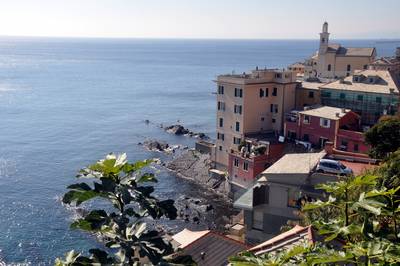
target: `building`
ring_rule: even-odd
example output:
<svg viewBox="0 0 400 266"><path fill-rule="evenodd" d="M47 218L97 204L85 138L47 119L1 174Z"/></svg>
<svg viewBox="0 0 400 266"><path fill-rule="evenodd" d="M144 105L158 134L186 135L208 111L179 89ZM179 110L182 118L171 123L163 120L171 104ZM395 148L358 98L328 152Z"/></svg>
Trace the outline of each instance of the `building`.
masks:
<svg viewBox="0 0 400 266"><path fill-rule="evenodd" d="M376 48L347 47L343 47L339 44L334 44L329 42L328 22L324 22L320 36L319 50L313 56L306 60L304 76L305 79L335 79L345 77L351 75L356 70L367 69L368 65L374 61L376 54Z"/></svg>
<svg viewBox="0 0 400 266"><path fill-rule="evenodd" d="M357 153L367 153L369 149L368 145L365 144L363 133L361 129L361 120L359 115L348 109L325 106L321 106L319 107L315 107L307 108L303 111L293 111L286 116L285 125L285 137L289 140L299 140L311 143L314 148L324 148L327 141L332 142L335 149Z"/></svg>
<svg viewBox="0 0 400 266"><path fill-rule="evenodd" d="M297 63L292 64L287 67L288 70L296 73L297 76L303 76L305 67L304 63L299 62L295 62Z"/></svg>
<svg viewBox="0 0 400 266"><path fill-rule="evenodd" d="M325 83L317 82L319 81L313 82L301 81L296 88L296 109L303 109L303 107L317 105L321 104L321 98L320 91L319 87L323 85Z"/></svg>
<svg viewBox="0 0 400 266"><path fill-rule="evenodd" d="M246 134L244 140L244 141L239 147L239 151L233 151L229 153L228 175L228 179L230 186L231 197L235 199L246 191L256 181L256 177L263 171L283 156L284 148L284 143L279 142L275 134Z"/></svg>
<svg viewBox="0 0 400 266"><path fill-rule="evenodd" d="M231 74L218 76L216 82L218 86L217 99L217 131L216 150L213 159L217 168L227 169L229 162L229 153L239 151L238 147L244 139L246 134L261 133L268 133L272 132L281 133L283 129L284 114L294 108L295 100L296 76L294 72L274 69L257 69L248 74Z"/></svg>
<svg viewBox="0 0 400 266"><path fill-rule="evenodd" d="M395 56L389 57L381 57L375 60L370 64L368 69L375 70L385 70L394 72L394 73L399 75L400 73L400 47L397 47L396 50Z"/></svg>
<svg viewBox="0 0 400 266"><path fill-rule="evenodd" d="M353 75L340 80L334 81L320 86L321 98L321 104L324 105L350 109L361 116L362 124L370 126L375 124L382 115L393 115L399 112L400 81L399 76L391 71L383 70L364 70L356 71Z"/></svg>
<svg viewBox="0 0 400 266"><path fill-rule="evenodd" d="M324 174L315 173L314 170L320 159L324 157L326 153L323 151L319 153L309 153L287 154L270 167L263 171L260 177L255 185L247 190L239 199L234 202L234 207L244 210L245 238L248 243L258 243L272 237L280 232L280 228L290 220L298 220L297 211L299 210L301 201L319 197L321 192L315 190L314 186L321 183L335 180L336 176Z"/></svg>
<svg viewBox="0 0 400 266"><path fill-rule="evenodd" d="M172 237L174 246L181 249L181 254L186 255L190 255L197 265L213 266L229 265L228 258L236 254L249 248L249 246L245 244L215 232L210 231L208 230L195 232L185 229Z"/></svg>

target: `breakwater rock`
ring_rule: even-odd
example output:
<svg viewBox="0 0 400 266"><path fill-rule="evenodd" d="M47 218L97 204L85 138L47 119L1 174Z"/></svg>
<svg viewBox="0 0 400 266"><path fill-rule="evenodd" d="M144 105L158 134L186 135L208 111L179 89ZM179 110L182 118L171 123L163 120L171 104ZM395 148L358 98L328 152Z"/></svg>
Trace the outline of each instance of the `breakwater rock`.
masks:
<svg viewBox="0 0 400 266"><path fill-rule="evenodd" d="M174 124L176 125L172 125L165 127L164 128L165 131L171 134L180 135L184 135L200 139L209 139L209 137L204 133L198 132L194 132L190 130L179 124Z"/></svg>

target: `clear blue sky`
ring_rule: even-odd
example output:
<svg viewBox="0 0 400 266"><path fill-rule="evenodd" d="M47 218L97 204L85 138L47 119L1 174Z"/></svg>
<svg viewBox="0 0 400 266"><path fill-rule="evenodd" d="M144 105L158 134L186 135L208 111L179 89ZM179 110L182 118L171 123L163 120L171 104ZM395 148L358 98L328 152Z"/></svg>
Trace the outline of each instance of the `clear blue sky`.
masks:
<svg viewBox="0 0 400 266"><path fill-rule="evenodd" d="M245 0L62 0L1 0L0 5L0 35L35 36L71 36L94 37L143 37L166 38L252 38L261 39L304 38L308 39L317 38L324 20L329 21L331 36L335 38L400 38L400 0Z"/></svg>

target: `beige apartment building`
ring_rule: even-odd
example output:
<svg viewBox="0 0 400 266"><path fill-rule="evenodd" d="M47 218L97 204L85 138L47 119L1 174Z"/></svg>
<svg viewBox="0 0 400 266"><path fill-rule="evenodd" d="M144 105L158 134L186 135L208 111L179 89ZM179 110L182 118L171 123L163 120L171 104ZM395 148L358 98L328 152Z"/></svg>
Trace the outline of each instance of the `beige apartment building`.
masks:
<svg viewBox="0 0 400 266"><path fill-rule="evenodd" d="M334 44L329 42L328 22L324 22L320 36L319 50L310 58L305 61L304 79L336 79L345 77L353 74L355 70L360 70L367 69L369 64L370 64L374 61L376 54L376 49L372 47L365 48L363 47L344 47L339 44Z"/></svg>
<svg viewBox="0 0 400 266"><path fill-rule="evenodd" d="M217 168L226 169L229 161L229 153L232 151L237 151L240 144L248 134L261 133L270 133L272 132L281 133L284 121L284 114L295 107L296 74L294 72L274 69L257 69L248 74L244 73L239 75L231 74L218 76L216 82L218 86L217 99L217 133L216 148L213 160L215 161Z"/></svg>

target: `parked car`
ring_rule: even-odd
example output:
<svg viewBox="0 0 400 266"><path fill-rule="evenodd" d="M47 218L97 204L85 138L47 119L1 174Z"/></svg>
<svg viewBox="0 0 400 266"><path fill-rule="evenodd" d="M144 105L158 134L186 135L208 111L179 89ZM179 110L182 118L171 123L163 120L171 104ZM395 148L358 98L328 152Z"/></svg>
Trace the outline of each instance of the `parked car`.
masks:
<svg viewBox="0 0 400 266"><path fill-rule="evenodd" d="M338 161L327 159L321 159L318 164L316 168L316 171L322 173L328 173L342 175L351 175L353 174L353 170L352 169L347 167L340 162Z"/></svg>

